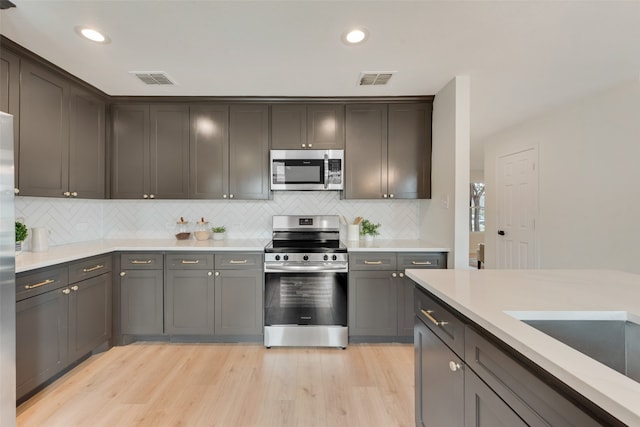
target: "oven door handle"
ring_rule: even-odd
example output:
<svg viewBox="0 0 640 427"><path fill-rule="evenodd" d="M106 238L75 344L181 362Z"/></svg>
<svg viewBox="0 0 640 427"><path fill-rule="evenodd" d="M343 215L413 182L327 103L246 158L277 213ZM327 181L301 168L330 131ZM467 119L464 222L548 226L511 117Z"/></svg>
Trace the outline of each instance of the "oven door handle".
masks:
<svg viewBox="0 0 640 427"><path fill-rule="evenodd" d="M329 184L328 182L329 178L329 163L328 154L325 153L324 156L324 188L327 189Z"/></svg>
<svg viewBox="0 0 640 427"><path fill-rule="evenodd" d="M303 266L285 265L265 265L264 270L266 272L321 272L325 271L338 272L348 272L348 265L324 266L311 266L307 265Z"/></svg>

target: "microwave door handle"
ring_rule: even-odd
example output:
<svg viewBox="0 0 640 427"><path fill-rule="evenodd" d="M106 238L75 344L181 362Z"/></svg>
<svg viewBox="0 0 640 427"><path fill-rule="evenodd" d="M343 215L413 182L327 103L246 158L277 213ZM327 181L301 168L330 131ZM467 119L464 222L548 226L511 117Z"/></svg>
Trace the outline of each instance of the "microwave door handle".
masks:
<svg viewBox="0 0 640 427"><path fill-rule="evenodd" d="M328 155L326 152L324 155L324 188L326 189L328 188L329 174L329 162Z"/></svg>

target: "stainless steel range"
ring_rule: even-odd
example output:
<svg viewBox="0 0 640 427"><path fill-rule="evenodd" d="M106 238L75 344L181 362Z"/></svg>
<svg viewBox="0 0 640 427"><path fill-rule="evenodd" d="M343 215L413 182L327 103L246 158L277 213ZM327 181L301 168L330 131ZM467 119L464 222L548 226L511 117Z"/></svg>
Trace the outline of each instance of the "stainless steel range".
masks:
<svg viewBox="0 0 640 427"><path fill-rule="evenodd" d="M265 274L264 343L265 347L280 346L317 346L346 348L348 341L347 314L347 293L348 256L346 247L340 241L340 218L336 215L312 216L284 216L278 215L273 217L273 240L265 249L264 270Z"/></svg>

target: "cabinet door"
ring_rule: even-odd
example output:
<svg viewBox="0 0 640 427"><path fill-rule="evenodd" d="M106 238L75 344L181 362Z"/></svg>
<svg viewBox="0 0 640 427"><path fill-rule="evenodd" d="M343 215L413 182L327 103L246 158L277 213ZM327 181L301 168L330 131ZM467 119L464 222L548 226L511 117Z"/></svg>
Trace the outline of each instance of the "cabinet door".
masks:
<svg viewBox="0 0 640 427"><path fill-rule="evenodd" d="M417 426L432 427L460 427L464 425L464 408L465 376L463 362L428 328L416 317L415 324L414 346L415 350L415 418ZM518 424L487 424L495 427L502 425L511 427Z"/></svg>
<svg viewBox="0 0 640 427"><path fill-rule="evenodd" d="M392 277L395 272L389 271L352 271L349 275L349 335L372 336L396 336L398 324L397 315L397 278Z"/></svg>
<svg viewBox="0 0 640 427"><path fill-rule="evenodd" d="M71 290L69 308L69 360L76 360L110 339L112 326L112 308L111 301L112 275L107 273L73 284L69 287Z"/></svg>
<svg viewBox="0 0 640 427"><path fill-rule="evenodd" d="M124 270L120 278L122 333L134 335L159 335L163 333L163 270Z"/></svg>
<svg viewBox="0 0 640 427"><path fill-rule="evenodd" d="M0 111L14 115L13 128L14 148L15 180L14 184L16 189L19 188L19 132L20 114L19 110L20 82L20 58L5 49L0 49Z"/></svg>
<svg viewBox="0 0 640 427"><path fill-rule="evenodd" d="M306 148L307 130L307 114L306 105L302 104L277 104L271 106L271 141L272 149L301 149Z"/></svg>
<svg viewBox="0 0 640 427"><path fill-rule="evenodd" d="M63 197L68 188L69 156L69 83L62 78L23 59L21 67L20 118L20 142L19 169L20 195L29 196Z"/></svg>
<svg viewBox="0 0 640 427"><path fill-rule="evenodd" d="M16 307L16 384L17 390L16 395L18 399L66 367L68 362L68 318L69 296L64 291L69 289L65 287L17 302Z"/></svg>
<svg viewBox="0 0 640 427"><path fill-rule="evenodd" d="M113 125L112 138L112 152L111 197L115 199L140 199L149 192L149 107L145 105L115 105L112 110L112 121Z"/></svg>
<svg viewBox="0 0 640 427"><path fill-rule="evenodd" d="M101 199L105 198L105 103L88 92L75 87L71 87L70 96L70 128L69 151L69 191L73 197Z"/></svg>
<svg viewBox="0 0 640 427"><path fill-rule="evenodd" d="M530 425L526 423L495 393L471 370L467 370L465 374L465 381L466 381L464 393L465 408L464 412L465 416L465 427L494 427L498 426L513 427L525 427ZM541 426L546 425L539 420L531 425L536 425Z"/></svg>
<svg viewBox="0 0 640 427"><path fill-rule="evenodd" d="M398 335L402 337L411 337L414 333L414 296L413 298L415 283L410 279L404 276L404 272L399 272L399 283L397 288L398 294Z"/></svg>
<svg viewBox="0 0 640 427"><path fill-rule="evenodd" d="M346 141L345 164L346 174L345 197L349 199L379 199L388 194L387 187L387 108L386 104L380 104L362 105L354 104L346 106Z"/></svg>
<svg viewBox="0 0 640 427"><path fill-rule="evenodd" d="M229 114L229 107L225 104L212 104L208 105L192 105L190 109L191 132L190 139L190 199L221 199L228 190L229 168L229 134L228 130Z"/></svg>
<svg viewBox="0 0 640 427"><path fill-rule="evenodd" d="M388 108L388 161L387 165L388 175L388 192L390 197L404 199L431 198L431 104L390 104Z"/></svg>
<svg viewBox="0 0 640 427"><path fill-rule="evenodd" d="M307 148L320 149L344 149L344 105L324 104L307 105Z"/></svg>
<svg viewBox="0 0 640 427"><path fill-rule="evenodd" d="M191 334L210 335L214 334L214 282L213 271L200 270L167 270L166 276L165 309L165 330L167 334L187 335Z"/></svg>
<svg viewBox="0 0 640 427"><path fill-rule="evenodd" d="M150 106L150 148L149 161L150 181L149 197L164 199L187 199L189 194L189 106L177 104L159 104Z"/></svg>
<svg viewBox="0 0 640 427"><path fill-rule="evenodd" d="M229 197L239 199L260 200L269 199L269 152L268 129L268 105L242 105L230 106L229 143Z"/></svg>
<svg viewBox="0 0 640 427"><path fill-rule="evenodd" d="M259 270L220 270L216 272L215 295L215 335L261 335L263 331L263 272Z"/></svg>

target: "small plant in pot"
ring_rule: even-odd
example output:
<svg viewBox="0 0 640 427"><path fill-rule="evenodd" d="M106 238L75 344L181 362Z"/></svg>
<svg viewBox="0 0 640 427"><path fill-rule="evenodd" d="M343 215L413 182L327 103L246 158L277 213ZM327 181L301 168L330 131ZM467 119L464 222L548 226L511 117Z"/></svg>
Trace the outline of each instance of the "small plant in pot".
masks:
<svg viewBox="0 0 640 427"><path fill-rule="evenodd" d="M22 252L22 245L24 241L28 236L28 230L25 224L20 221L15 221L15 249L16 253Z"/></svg>
<svg viewBox="0 0 640 427"><path fill-rule="evenodd" d="M216 226L218 227L214 227L211 229L213 233L213 239L216 240L223 240L226 231L226 227L224 226Z"/></svg>
<svg viewBox="0 0 640 427"><path fill-rule="evenodd" d="M361 223L360 236L364 236L365 240L372 240L376 236L380 234L378 230L381 225L380 223L375 224L365 218Z"/></svg>

